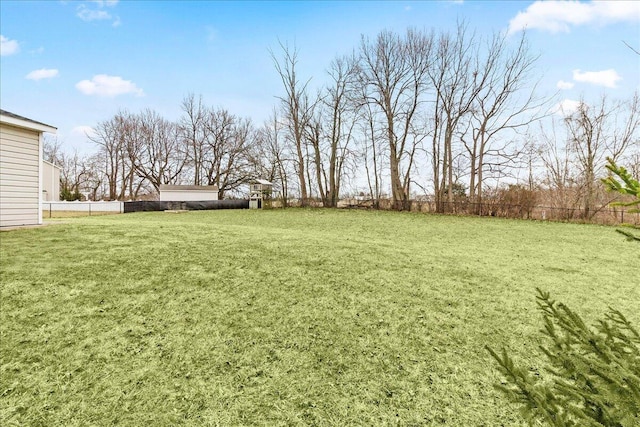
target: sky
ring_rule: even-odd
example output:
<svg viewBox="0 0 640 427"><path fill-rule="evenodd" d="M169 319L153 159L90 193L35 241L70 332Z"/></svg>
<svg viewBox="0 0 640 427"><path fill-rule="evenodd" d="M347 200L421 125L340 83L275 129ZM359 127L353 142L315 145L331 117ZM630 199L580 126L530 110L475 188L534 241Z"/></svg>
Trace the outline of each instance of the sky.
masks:
<svg viewBox="0 0 640 427"><path fill-rule="evenodd" d="M440 31L452 30L461 19L481 36L505 31L514 42L525 28L533 53L538 54L539 94L554 97L553 104L572 109L581 98L591 103L604 94L613 99L627 99L640 88L640 57L622 42L640 51L640 2L612 1L339 1L233 2L211 1L52 1L1 0L0 5L0 108L59 128L57 136L65 149L88 153L96 150L87 137L93 127L124 109L134 113L149 108L174 121L181 116L180 102L189 94L201 95L206 105L222 107L239 116L252 118L258 125L270 115L283 91L270 51L278 55L280 42L299 49L299 77L321 86L331 59L354 51L363 35L371 37L386 29L401 33L410 28Z"/></svg>

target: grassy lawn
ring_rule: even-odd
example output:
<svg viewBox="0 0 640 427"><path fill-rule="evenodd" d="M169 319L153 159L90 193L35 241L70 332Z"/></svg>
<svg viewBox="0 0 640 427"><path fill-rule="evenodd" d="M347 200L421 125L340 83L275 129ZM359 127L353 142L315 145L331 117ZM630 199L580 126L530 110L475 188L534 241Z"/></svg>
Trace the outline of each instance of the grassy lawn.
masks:
<svg viewBox="0 0 640 427"><path fill-rule="evenodd" d="M1 287L0 334L0 424L4 426L167 425L279 425L522 426L518 413L491 385L500 379L483 345L510 348L518 360L537 370L542 359L537 352L542 322L535 304L535 288L540 286L593 322L611 305L622 310L636 326L640 324L639 254L624 259L619 248L628 243L612 227L384 212L319 210L218 211L180 213L145 213L76 218L45 228L0 233Z"/></svg>
<svg viewBox="0 0 640 427"><path fill-rule="evenodd" d="M86 211L49 211L45 209L43 212L43 217L45 221L51 219L70 218L90 216L113 215L117 215L120 213L118 212L94 211L90 212Z"/></svg>

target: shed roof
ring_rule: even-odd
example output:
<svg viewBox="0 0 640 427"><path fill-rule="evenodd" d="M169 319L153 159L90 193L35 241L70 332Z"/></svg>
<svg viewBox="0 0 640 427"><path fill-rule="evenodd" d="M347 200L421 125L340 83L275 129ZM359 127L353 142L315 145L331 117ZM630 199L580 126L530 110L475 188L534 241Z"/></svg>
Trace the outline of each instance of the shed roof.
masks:
<svg viewBox="0 0 640 427"><path fill-rule="evenodd" d="M253 183L265 185L272 185L274 184L266 180L260 179L256 179L251 182Z"/></svg>
<svg viewBox="0 0 640 427"><path fill-rule="evenodd" d="M57 128L16 114L5 110L0 110L0 122L19 127L37 131L41 132L45 132L56 133Z"/></svg>

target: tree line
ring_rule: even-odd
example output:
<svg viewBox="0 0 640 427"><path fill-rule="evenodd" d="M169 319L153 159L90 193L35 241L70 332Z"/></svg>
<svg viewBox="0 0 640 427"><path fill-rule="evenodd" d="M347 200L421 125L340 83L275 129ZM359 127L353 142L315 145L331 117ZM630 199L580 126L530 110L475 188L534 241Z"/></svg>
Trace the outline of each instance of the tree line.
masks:
<svg viewBox="0 0 640 427"><path fill-rule="evenodd" d="M404 34L386 30L373 37L363 36L351 54L338 56L328 66L322 87L312 87L312 78L299 75L299 49L282 43L270 53L283 87L270 118L260 125L223 108L206 106L201 96L187 95L181 103L182 116L176 121L167 120L151 109L136 113L121 111L97 125L88 137L98 152L85 158L63 153L58 145L50 143L44 155L63 165L63 193L75 196L82 191L91 198L124 199L156 194L161 184L218 185L220 198L241 195L248 180L258 177L273 181L284 205L294 198L304 207L315 201L332 208L348 193L367 197L375 207L386 198L396 210L409 209L412 198L428 195L434 199L437 212L445 212L458 196L478 207L503 182L516 183L526 190L542 194L549 203L581 209L587 217L598 211L606 156L625 164L635 173L640 168L639 99L637 92L626 100L612 100L605 96L591 105L582 99L572 111L553 110L554 98L539 94L538 56L532 53L525 33L515 40L502 33L480 36L462 21L453 32L408 29Z"/></svg>

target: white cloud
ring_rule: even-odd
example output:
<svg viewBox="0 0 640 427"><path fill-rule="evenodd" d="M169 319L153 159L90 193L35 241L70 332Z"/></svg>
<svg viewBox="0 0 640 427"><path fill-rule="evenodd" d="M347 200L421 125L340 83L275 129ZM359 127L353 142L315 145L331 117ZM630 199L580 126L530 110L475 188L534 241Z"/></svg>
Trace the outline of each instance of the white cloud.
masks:
<svg viewBox="0 0 640 427"><path fill-rule="evenodd" d="M14 54L19 51L19 43L15 40L11 40L1 35L0 36L0 56L6 56Z"/></svg>
<svg viewBox="0 0 640 427"><path fill-rule="evenodd" d="M96 75L90 80L82 80L76 84L76 88L85 95L94 95L106 97L113 97L125 94L134 94L137 96L144 96L143 90L137 87L135 83L125 80L118 76L111 76L103 74Z"/></svg>
<svg viewBox="0 0 640 427"><path fill-rule="evenodd" d="M578 82L590 83L596 85L602 86L610 88L614 88L617 86L617 82L623 78L613 69L611 69L600 71L588 71L582 72L578 69L573 71L573 79Z"/></svg>
<svg viewBox="0 0 640 427"><path fill-rule="evenodd" d="M34 80L38 80L50 78L57 77L59 73L57 69L46 69L42 68L44 69L35 70L29 73L24 77L27 79Z"/></svg>
<svg viewBox="0 0 640 427"><path fill-rule="evenodd" d="M581 102L576 100L564 99L559 103L554 106L551 110L552 113L557 114L563 116L567 116L577 111L581 104Z"/></svg>
<svg viewBox="0 0 640 427"><path fill-rule="evenodd" d="M115 27L121 26L121 21L119 17L113 15L105 9L108 8L112 8L116 6L118 2L117 0L90 0L90 6L84 3L79 4L76 9L77 13L76 14L79 18L86 22L106 20L113 21L112 25Z"/></svg>
<svg viewBox="0 0 640 427"><path fill-rule="evenodd" d="M537 29L554 33L561 32L569 32L572 26L590 24L605 25L621 21L640 22L640 2L634 1L592 1L588 2L557 0L542 1L538 0L533 3L523 12L519 12L509 23L509 34L526 29Z"/></svg>
<svg viewBox="0 0 640 427"><path fill-rule="evenodd" d="M571 89L574 87L574 83L570 82L566 82L566 81L561 80L557 82L557 87L562 90L566 90Z"/></svg>
<svg viewBox="0 0 640 427"><path fill-rule="evenodd" d="M96 20L109 20L113 18L107 11L98 9L89 9L83 4L78 7L77 12L77 16L84 21L88 22Z"/></svg>

